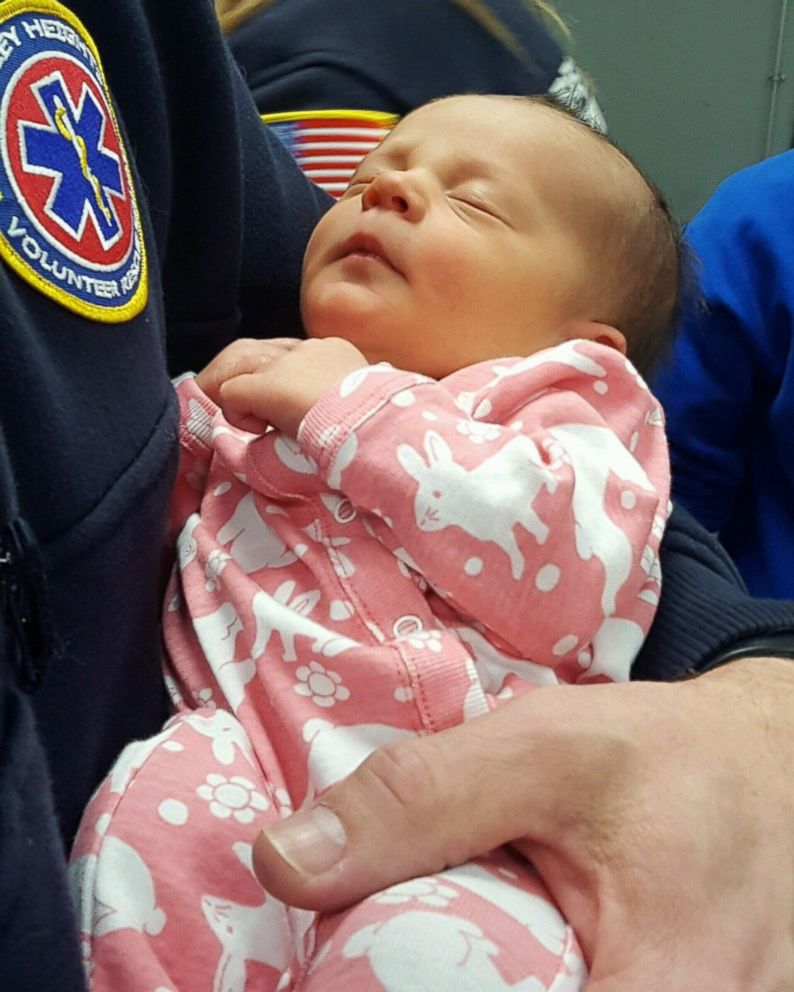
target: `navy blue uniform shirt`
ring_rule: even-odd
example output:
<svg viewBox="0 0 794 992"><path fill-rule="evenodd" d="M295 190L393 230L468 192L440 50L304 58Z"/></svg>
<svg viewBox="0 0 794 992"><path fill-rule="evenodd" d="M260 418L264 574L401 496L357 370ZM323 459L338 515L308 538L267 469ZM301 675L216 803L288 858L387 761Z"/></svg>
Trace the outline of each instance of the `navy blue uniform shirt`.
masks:
<svg viewBox="0 0 794 992"><path fill-rule="evenodd" d="M510 35L510 44L490 34L480 22L447 0L280 0L248 17L229 37L230 46L262 113L306 109L363 108L402 115L441 94L469 92L508 93L546 93L557 76L563 57L561 47L542 21L520 0L486 0L486 5Z"/></svg>

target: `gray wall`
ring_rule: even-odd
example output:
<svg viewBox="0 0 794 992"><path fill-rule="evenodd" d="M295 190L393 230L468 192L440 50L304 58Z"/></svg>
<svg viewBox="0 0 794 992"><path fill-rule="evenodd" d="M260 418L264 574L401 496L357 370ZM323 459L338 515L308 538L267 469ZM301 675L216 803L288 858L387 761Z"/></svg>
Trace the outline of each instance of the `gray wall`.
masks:
<svg viewBox="0 0 794 992"><path fill-rule="evenodd" d="M787 5L781 70L786 78L779 86L769 148L773 154L791 147L794 110L794 0L694 0L559 0L556 5L574 32L576 61L592 76L611 134L665 191L682 221L691 217L725 176L764 157L773 86L769 77L773 74L782 12Z"/></svg>

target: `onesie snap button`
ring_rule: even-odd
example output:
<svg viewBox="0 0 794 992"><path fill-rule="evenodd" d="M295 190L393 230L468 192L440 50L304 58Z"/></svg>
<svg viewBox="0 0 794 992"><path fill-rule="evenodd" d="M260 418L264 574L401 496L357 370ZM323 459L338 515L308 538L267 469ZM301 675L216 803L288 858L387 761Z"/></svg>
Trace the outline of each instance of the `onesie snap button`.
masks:
<svg viewBox="0 0 794 992"><path fill-rule="evenodd" d="M357 516L357 512L351 501L347 498L342 498L338 503L333 511L334 519L341 524L346 524L351 522Z"/></svg>
<svg viewBox="0 0 794 992"><path fill-rule="evenodd" d="M418 633L423 630L423 624L420 618L414 615L404 615L395 621L392 630L394 636L398 638L407 637Z"/></svg>

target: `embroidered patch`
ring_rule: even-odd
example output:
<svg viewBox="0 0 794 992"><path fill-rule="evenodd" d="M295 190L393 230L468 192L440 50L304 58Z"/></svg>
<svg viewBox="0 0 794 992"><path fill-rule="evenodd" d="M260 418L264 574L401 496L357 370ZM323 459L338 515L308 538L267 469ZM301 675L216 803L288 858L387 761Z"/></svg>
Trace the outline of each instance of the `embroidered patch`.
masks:
<svg viewBox="0 0 794 992"><path fill-rule="evenodd" d="M109 323L126 321L144 309L147 295L146 258L140 219L128 161L97 51L86 29L73 14L54 0L6 0L0 7L0 252L12 269L48 297L86 317Z"/></svg>
<svg viewBox="0 0 794 992"><path fill-rule="evenodd" d="M350 179L365 155L379 144L400 118L396 115L375 111L349 110L307 110L263 115L263 119L277 135L293 156L308 178L337 199L346 189Z"/></svg>

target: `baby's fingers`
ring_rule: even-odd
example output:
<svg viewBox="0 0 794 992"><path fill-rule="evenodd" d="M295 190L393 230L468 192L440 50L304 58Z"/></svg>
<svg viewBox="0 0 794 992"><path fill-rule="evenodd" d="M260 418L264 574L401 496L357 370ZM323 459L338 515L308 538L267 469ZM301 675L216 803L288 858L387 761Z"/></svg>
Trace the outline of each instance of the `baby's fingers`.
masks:
<svg viewBox="0 0 794 992"><path fill-rule="evenodd" d="M267 371L246 372L227 379L220 384L217 401L225 418L231 425L250 432L261 434L270 426L275 426L269 415L271 410L271 401L269 383L271 378Z"/></svg>
<svg viewBox="0 0 794 992"><path fill-rule="evenodd" d="M286 353L300 343L299 339L284 338L264 339L239 339L220 352L196 378L197 385L216 403L220 403L220 390L222 385L229 380L241 375L260 372L273 361Z"/></svg>

